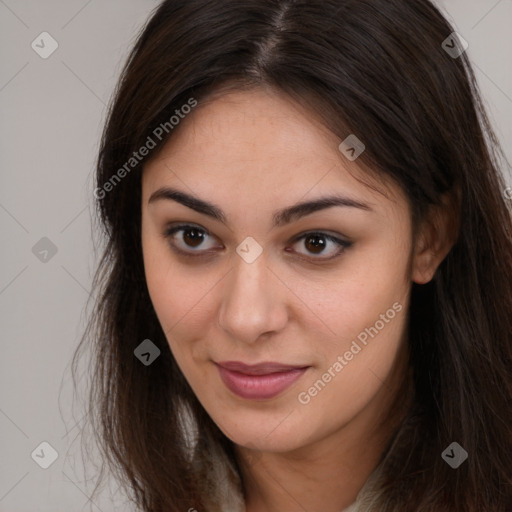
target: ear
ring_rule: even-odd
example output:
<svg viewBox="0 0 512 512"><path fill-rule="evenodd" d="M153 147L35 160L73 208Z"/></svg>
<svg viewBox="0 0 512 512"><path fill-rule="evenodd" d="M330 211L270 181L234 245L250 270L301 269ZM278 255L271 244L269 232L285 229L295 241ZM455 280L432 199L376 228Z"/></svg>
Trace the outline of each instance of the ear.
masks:
<svg viewBox="0 0 512 512"><path fill-rule="evenodd" d="M411 280L418 284L425 284L432 280L438 267L452 248L458 236L459 228L459 193L453 193L443 196L441 204L431 206L428 213L418 229L413 257Z"/></svg>

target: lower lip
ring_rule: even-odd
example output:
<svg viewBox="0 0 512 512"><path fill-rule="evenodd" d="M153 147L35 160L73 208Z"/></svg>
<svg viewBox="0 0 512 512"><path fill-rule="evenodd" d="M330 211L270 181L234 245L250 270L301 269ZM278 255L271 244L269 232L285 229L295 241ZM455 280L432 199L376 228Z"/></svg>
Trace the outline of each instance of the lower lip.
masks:
<svg viewBox="0 0 512 512"><path fill-rule="evenodd" d="M263 375L249 375L229 370L218 365L217 366L222 380L228 389L237 395L243 398L257 400L268 399L278 395L289 387L305 373L308 368L303 368Z"/></svg>

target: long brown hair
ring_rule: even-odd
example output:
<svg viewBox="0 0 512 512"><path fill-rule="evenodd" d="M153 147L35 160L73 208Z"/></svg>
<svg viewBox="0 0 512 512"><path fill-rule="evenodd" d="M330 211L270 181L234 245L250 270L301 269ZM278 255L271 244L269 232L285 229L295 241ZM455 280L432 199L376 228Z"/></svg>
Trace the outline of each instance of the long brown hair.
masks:
<svg viewBox="0 0 512 512"><path fill-rule="evenodd" d="M90 418L108 467L122 479L137 505L145 512L177 512L193 508L203 511L206 501L190 467L187 438L178 412L181 403L190 407L201 439L208 439L236 465L232 442L220 431L197 400L176 363L154 312L146 284L141 247L141 171L147 157L127 164L153 133L154 155L174 133L168 119L193 97L199 104L216 91L263 85L278 89L309 108L342 141L352 132L367 146L357 162L377 175L389 175L406 193L415 225L446 195L457 198L460 227L455 244L429 284L412 284L408 331L410 363L413 373L413 402L382 457L372 511L448 511L485 512L512 511L512 219L500 167L504 157L486 115L473 71L465 52L456 58L443 44L454 30L436 7L427 0L168 0L158 6L139 36L125 66L109 111L98 158L95 195L105 242L104 251L94 282L97 297L89 326L73 358L74 364L83 344L93 348L95 356L90 393ZM453 470L440 455L455 440L468 452L468 460ZM133 355L136 347L149 338L162 352L151 365L145 366Z"/></svg>

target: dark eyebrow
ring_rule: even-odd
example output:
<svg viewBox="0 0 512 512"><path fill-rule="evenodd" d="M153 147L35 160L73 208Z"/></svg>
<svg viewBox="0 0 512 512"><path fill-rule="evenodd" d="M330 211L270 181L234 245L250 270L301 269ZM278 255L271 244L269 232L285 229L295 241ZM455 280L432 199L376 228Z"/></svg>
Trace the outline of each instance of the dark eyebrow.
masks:
<svg viewBox="0 0 512 512"><path fill-rule="evenodd" d="M331 195L313 200L299 203L275 212L273 215L273 227L279 227L297 220L302 217L327 208L339 206L357 208L368 211L373 211L367 204L344 196L336 195ZM148 200L148 204L163 199L175 201L200 213L209 216L222 223L227 225L227 218L225 214L218 206L173 188L164 187L155 191Z"/></svg>

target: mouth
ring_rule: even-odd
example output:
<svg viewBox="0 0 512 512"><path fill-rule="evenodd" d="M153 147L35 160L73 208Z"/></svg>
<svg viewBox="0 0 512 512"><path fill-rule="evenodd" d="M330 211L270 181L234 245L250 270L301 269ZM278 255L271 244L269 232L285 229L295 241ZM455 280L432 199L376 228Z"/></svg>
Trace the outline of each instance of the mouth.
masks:
<svg viewBox="0 0 512 512"><path fill-rule="evenodd" d="M273 398L286 390L306 372L309 366L299 366L270 362L265 362L253 365L249 365L236 361L227 361L223 362L215 363L219 372L221 378L226 387L232 392L238 396L245 399L262 400Z"/></svg>

